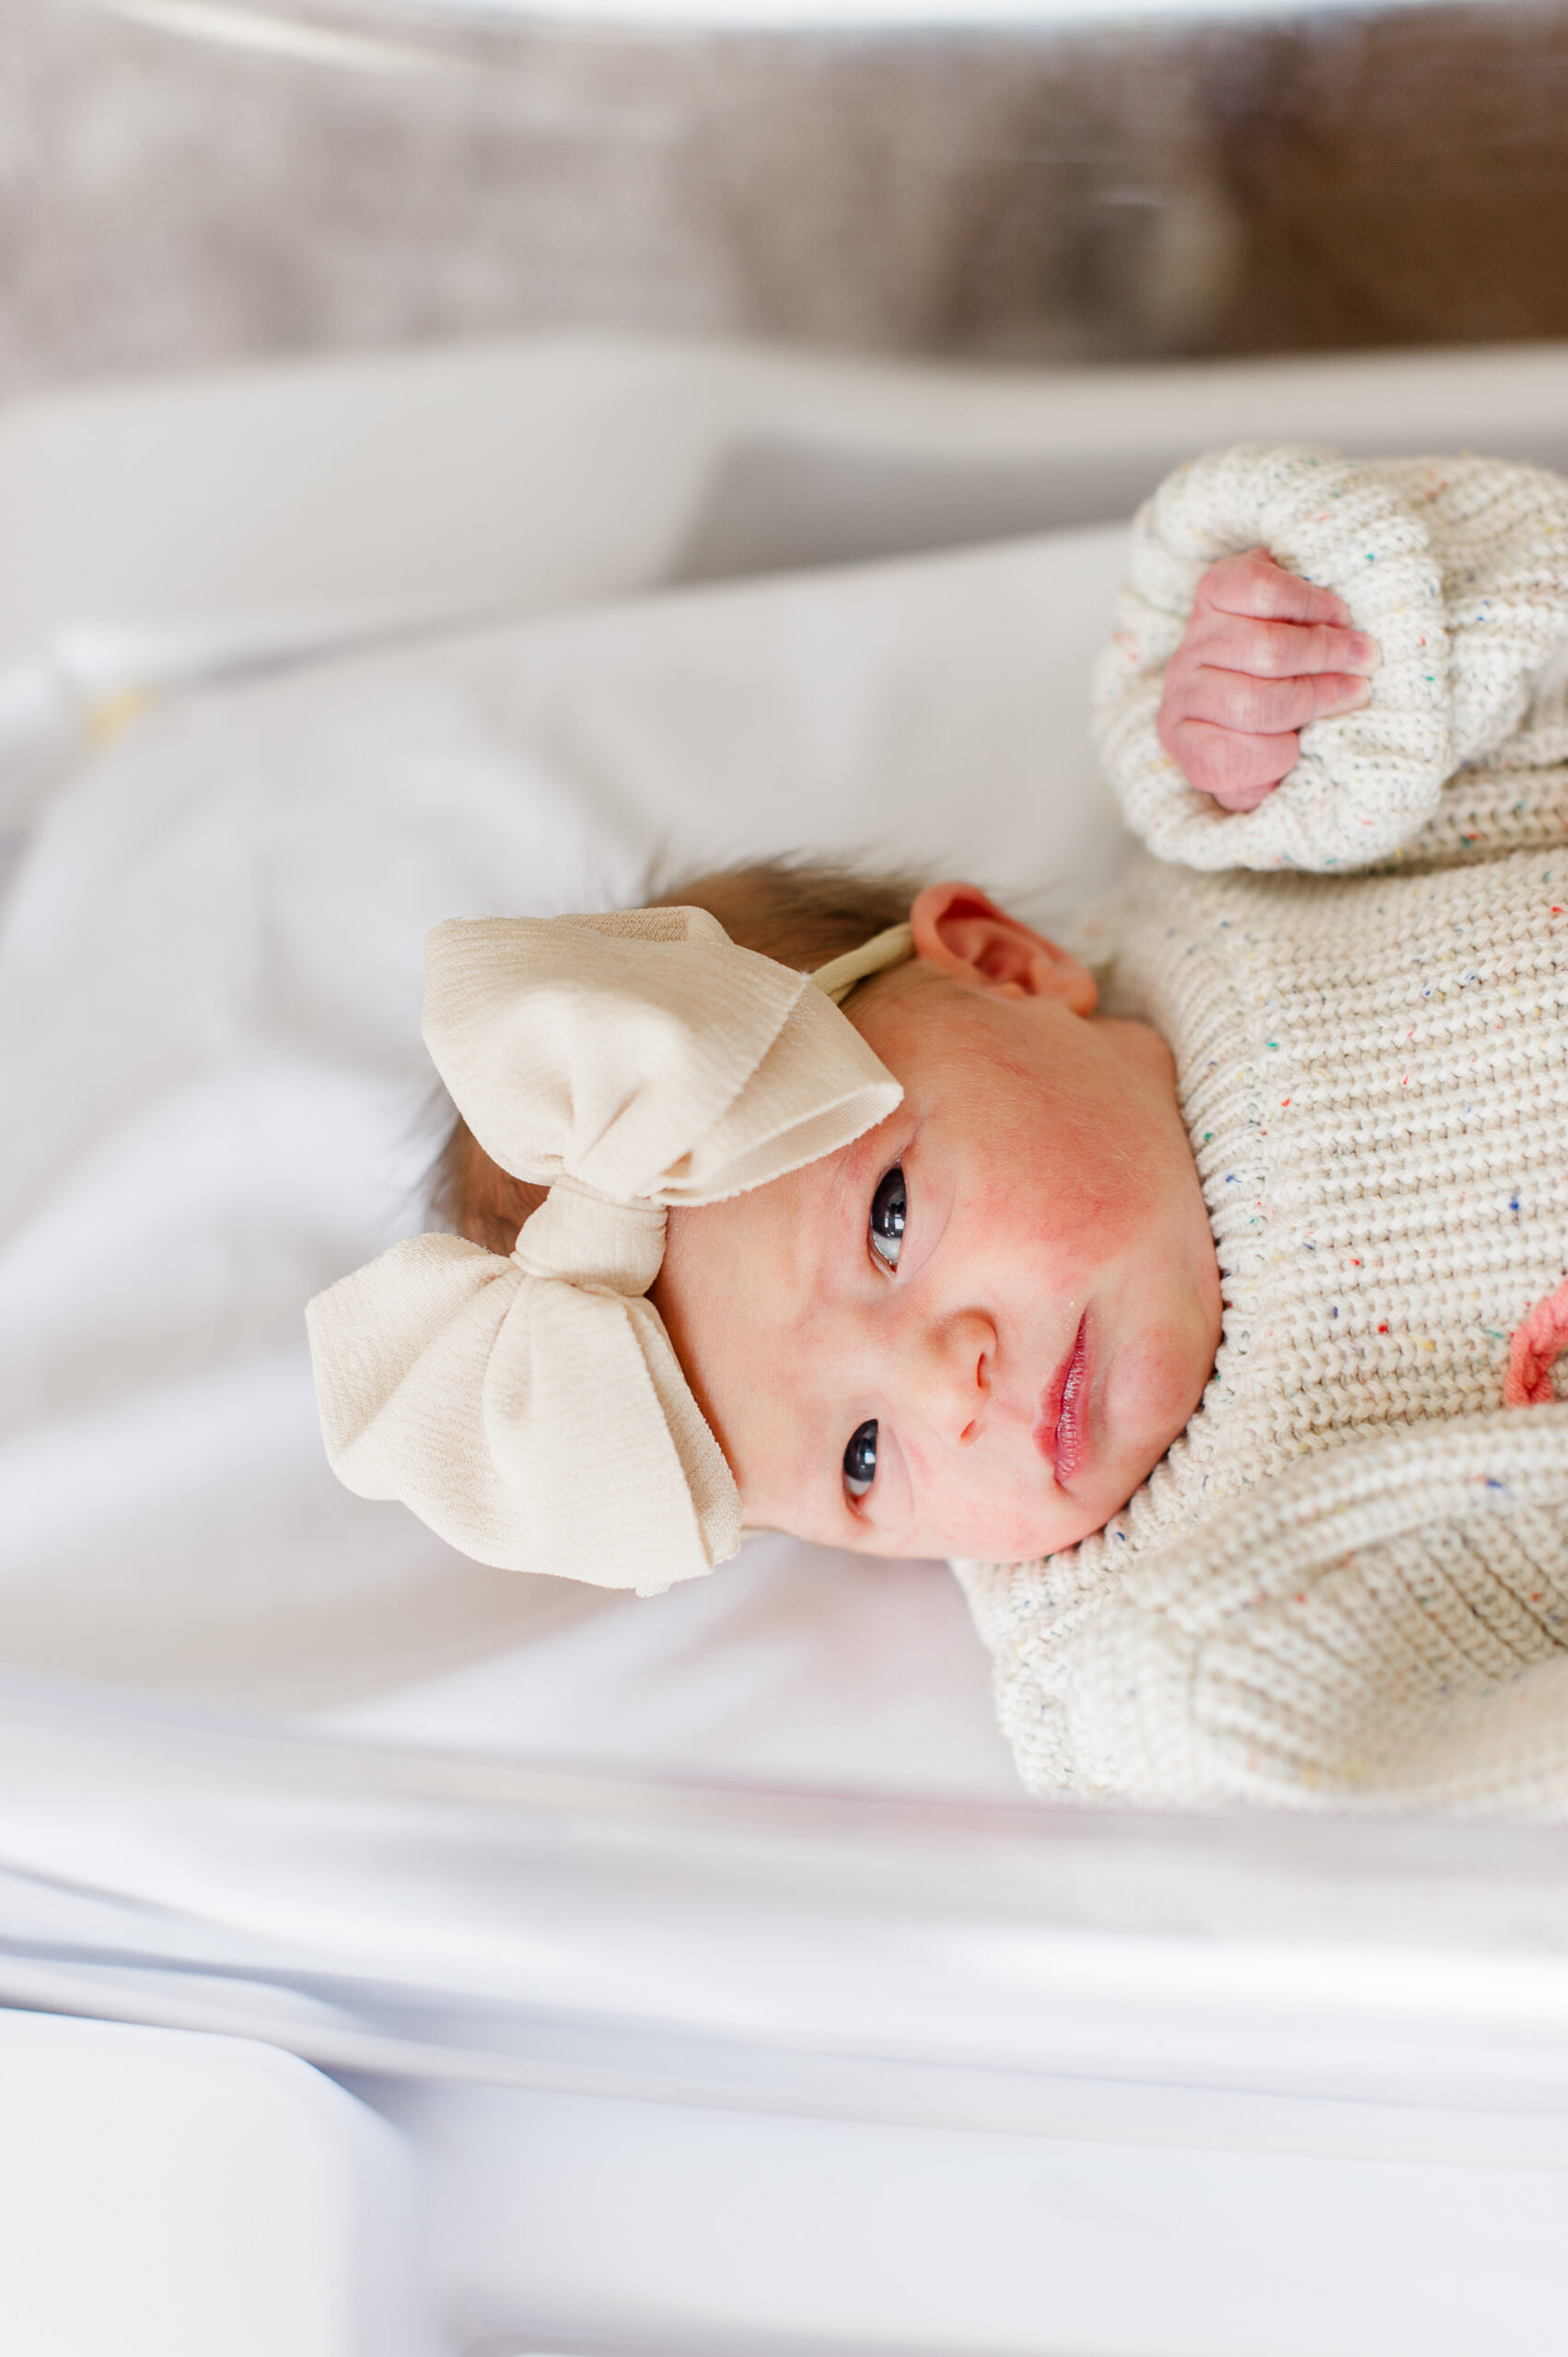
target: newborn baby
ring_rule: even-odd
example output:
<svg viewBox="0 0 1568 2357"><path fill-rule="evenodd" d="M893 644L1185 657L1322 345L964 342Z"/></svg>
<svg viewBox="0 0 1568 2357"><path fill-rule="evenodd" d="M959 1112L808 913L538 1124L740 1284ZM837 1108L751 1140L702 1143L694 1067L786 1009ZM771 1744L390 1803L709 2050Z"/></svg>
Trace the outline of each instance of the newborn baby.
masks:
<svg viewBox="0 0 1568 2357"><path fill-rule="evenodd" d="M1353 467L1316 453L1236 451L1183 470L1138 519L1132 585L1095 686L1100 746L1126 812L1156 854L1070 947L1045 940L970 885L877 883L771 867L696 881L679 895L765 958L830 978L875 936L835 999L899 1101L750 1182L688 1187L678 1160L647 1192L668 1215L643 1283L746 1521L877 1553L953 1556L997 1666L1002 1719L1032 1788L1169 1801L1328 1792L1463 1797L1529 1778L1470 1724L1489 1694L1568 1642L1568 1425L1549 1377L1568 1253L1568 493L1552 477L1499 465ZM447 1214L493 1271L545 1197L491 1136L459 1126L444 1170ZM326 1416L340 1470L371 1493L412 1496L384 1470L347 1469L362 1424ZM506 1387L490 1364L481 1413L489 1480Z"/></svg>
<svg viewBox="0 0 1568 2357"><path fill-rule="evenodd" d="M1095 977L1081 960L1005 913L974 886L943 881L916 893L910 912L914 960L860 986L851 1017L905 1090L898 1114L847 1150L752 1195L673 1219L655 1299L756 1521L865 1552L1017 1559L1060 1550L1097 1530L1132 1495L1198 1408L1222 1333L1219 1270L1169 1046L1149 1021L1105 1014ZM1158 735L1189 780L1229 809L1252 809L1295 765L1302 726L1365 704L1379 652L1337 597L1288 575L1260 549L1217 563L1201 579L1191 621L1166 673ZM780 920L810 879L777 870L685 887L745 939L744 886ZM792 1369L790 1382L758 1384L758 1367Z"/></svg>

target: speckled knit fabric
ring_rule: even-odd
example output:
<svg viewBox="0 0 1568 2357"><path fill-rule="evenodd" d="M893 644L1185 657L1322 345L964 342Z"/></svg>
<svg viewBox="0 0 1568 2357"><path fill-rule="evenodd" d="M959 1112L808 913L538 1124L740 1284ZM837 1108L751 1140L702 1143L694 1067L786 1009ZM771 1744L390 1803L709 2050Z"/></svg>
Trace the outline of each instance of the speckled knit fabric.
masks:
<svg viewBox="0 0 1568 2357"><path fill-rule="evenodd" d="M995 1662L999 1713L1030 1789L1179 1805L1248 1799L1568 1811L1568 1362L1558 1361L1555 1400L1504 1407L1510 1336L1568 1271L1568 489L1552 478L1497 464L1359 468L1301 454L1242 451L1185 470L1140 518L1134 590L1098 681L1102 740L1126 807L1168 859L1201 857L1208 873L1148 861L1088 930L1118 1011L1144 1014L1168 1039L1225 1277L1224 1342L1199 1414L1120 1516L1081 1547L1031 1564L957 1566ZM1329 542L1336 516L1383 587L1352 608L1385 642L1386 662L1365 711L1308 732L1308 760L1258 813L1227 818L1190 793L1151 740L1158 670L1181 634L1178 591L1225 549L1259 544L1341 587L1347 571ZM1376 842L1379 865L1358 876L1213 872L1227 842L1254 867L1347 865L1354 830ZM1428 793L1437 744L1466 763ZM1168 614L1148 602L1165 565ZM1272 831L1252 824L1295 793Z"/></svg>

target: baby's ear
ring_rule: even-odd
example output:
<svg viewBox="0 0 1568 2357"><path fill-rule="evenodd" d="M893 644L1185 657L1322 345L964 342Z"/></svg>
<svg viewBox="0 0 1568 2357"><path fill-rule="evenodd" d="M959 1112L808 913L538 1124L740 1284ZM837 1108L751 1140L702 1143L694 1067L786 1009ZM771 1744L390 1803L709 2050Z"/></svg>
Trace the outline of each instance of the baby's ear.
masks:
<svg viewBox="0 0 1568 2357"><path fill-rule="evenodd" d="M910 922L919 958L963 987L1005 998L1052 998L1081 1016L1093 1013L1098 996L1096 981L1086 968L1071 954L999 908L980 888L961 881L945 881L924 888L912 905Z"/></svg>

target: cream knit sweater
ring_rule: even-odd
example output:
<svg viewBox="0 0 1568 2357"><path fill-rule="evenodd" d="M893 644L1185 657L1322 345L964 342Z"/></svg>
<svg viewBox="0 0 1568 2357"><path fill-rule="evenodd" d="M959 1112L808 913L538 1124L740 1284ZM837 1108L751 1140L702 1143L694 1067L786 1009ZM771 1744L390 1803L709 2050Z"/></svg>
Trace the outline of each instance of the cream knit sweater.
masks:
<svg viewBox="0 0 1568 2357"><path fill-rule="evenodd" d="M999 1715L1032 1790L1180 1805L1251 1799L1568 1812L1568 1361L1559 1362L1556 1403L1503 1407L1508 1335L1568 1271L1568 483L1490 461L1352 465L1318 452L1240 450L1201 461L1170 480L1136 522L1131 585L1095 685L1100 744L1128 816L1157 853L1088 928L1118 1011L1144 1014L1167 1038L1224 1272L1224 1341L1201 1409L1149 1480L1107 1528L1072 1550L1025 1565L956 1565L995 1663ZM1231 817L1187 787L1154 736L1163 666L1181 637L1198 575L1220 553L1263 543L1286 565L1340 590L1385 652L1368 707L1307 731L1299 768L1255 813Z"/></svg>

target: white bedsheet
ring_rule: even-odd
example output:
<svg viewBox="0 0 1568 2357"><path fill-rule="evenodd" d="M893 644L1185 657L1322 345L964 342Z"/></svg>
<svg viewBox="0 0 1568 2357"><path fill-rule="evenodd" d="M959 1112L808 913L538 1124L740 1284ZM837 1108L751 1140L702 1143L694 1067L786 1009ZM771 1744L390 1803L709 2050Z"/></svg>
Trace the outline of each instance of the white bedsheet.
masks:
<svg viewBox="0 0 1568 2357"><path fill-rule="evenodd" d="M769 1540L699 1590L648 1602L482 1571L447 1551L399 1507L368 1505L337 1488L321 1461L299 1316L307 1295L420 1222L419 1181L440 1131L416 1024L423 933L444 914L556 910L633 896L643 873L798 845L965 872L1056 920L1109 881L1122 853L1086 742L1084 679L1121 563L1119 528L845 572L681 593L435 640L166 700L53 797L37 829L0 929L0 1085L8 1111L0 1165L0 1661L11 1666L336 1715L360 1729L544 1755L810 1782L1005 1793L1016 1788L988 1711L981 1648L941 1567L874 1565Z"/></svg>

